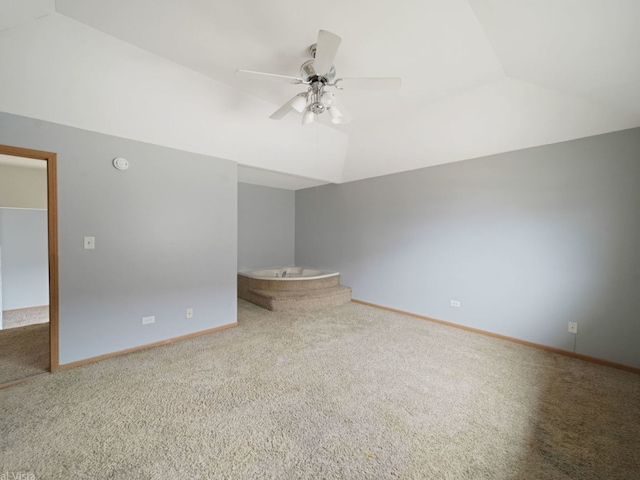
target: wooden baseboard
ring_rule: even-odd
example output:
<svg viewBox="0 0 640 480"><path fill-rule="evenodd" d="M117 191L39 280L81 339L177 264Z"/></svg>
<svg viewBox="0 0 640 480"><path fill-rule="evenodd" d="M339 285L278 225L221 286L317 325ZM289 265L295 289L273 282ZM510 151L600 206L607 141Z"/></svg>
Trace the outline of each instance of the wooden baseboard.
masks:
<svg viewBox="0 0 640 480"><path fill-rule="evenodd" d="M491 332L450 322L429 317L368 302L352 299L354 303L365 305L384 310L405 315L464 330L519 344L544 350L589 362L627 371L638 374L640 374L640 368L617 363L606 360L552 347L507 336L498 334Z"/></svg>
<svg viewBox="0 0 640 480"><path fill-rule="evenodd" d="M23 383L30 380L44 376L48 375L51 373L49 372L43 372L37 374L31 375L9 382L1 384L0 385L0 390L6 388ZM2 478L1 475L0 478Z"/></svg>
<svg viewBox="0 0 640 480"><path fill-rule="evenodd" d="M169 344L194 338L199 336L208 334L235 327L239 324L235 322L210 329L197 332L156 342L139 346L102 355L64 364L59 365L59 369L65 369L77 367L96 362L118 356L146 349Z"/></svg>

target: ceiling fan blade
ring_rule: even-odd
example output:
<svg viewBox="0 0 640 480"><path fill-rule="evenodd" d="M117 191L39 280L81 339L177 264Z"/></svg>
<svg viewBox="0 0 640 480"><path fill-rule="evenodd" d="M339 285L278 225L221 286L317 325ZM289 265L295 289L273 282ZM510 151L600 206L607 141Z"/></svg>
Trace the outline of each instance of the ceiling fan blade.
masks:
<svg viewBox="0 0 640 480"><path fill-rule="evenodd" d="M336 86L341 89L354 89L377 90L398 90L401 86L401 78L344 78L336 80Z"/></svg>
<svg viewBox="0 0 640 480"><path fill-rule="evenodd" d="M235 74L246 78L264 80L277 81L289 83L294 84L299 84L303 82L301 78L288 76L274 74L259 72L243 70L236 70Z"/></svg>
<svg viewBox="0 0 640 480"><path fill-rule="evenodd" d="M324 75L329 73L341 42L341 37L324 30L320 30L318 36L314 65L315 72L319 75Z"/></svg>
<svg viewBox="0 0 640 480"><path fill-rule="evenodd" d="M304 105L306 102L306 94L298 94L292 98L281 107L272 114L269 118L275 120L280 120L288 113L292 110L294 110L300 113L304 109ZM302 107L299 107L301 103Z"/></svg>

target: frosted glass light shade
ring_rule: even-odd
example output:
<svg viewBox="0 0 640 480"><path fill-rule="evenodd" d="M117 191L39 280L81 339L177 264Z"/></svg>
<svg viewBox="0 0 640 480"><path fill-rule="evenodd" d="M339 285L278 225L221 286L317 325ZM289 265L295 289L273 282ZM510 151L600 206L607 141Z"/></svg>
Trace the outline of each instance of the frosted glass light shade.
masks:
<svg viewBox="0 0 640 480"><path fill-rule="evenodd" d="M291 108L292 108L297 111L297 112L302 113L306 105L307 101L306 95L304 96L299 96L294 99L291 104Z"/></svg>
<svg viewBox="0 0 640 480"><path fill-rule="evenodd" d="M331 118L332 123L336 124L340 124L342 121L343 116L341 112L334 106L330 108L329 109L329 114Z"/></svg>
<svg viewBox="0 0 640 480"><path fill-rule="evenodd" d="M329 106L333 104L333 93L329 92L324 92L322 96L322 102L325 106Z"/></svg>
<svg viewBox="0 0 640 480"><path fill-rule="evenodd" d="M302 125L306 125L313 122L314 120L315 115L312 111L308 109L304 111L302 118Z"/></svg>

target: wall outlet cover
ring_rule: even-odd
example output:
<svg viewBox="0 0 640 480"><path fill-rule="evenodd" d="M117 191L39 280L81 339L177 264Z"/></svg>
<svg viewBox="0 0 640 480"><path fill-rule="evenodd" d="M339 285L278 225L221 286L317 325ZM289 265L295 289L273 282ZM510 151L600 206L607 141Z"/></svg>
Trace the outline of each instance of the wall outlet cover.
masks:
<svg viewBox="0 0 640 480"><path fill-rule="evenodd" d="M95 249L95 237L91 236L85 236L84 239L84 249Z"/></svg>

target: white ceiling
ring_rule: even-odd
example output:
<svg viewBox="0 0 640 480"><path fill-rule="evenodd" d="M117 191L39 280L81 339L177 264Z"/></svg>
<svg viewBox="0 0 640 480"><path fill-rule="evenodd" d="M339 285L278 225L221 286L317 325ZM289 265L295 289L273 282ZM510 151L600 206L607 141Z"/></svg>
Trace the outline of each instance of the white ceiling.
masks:
<svg viewBox="0 0 640 480"><path fill-rule="evenodd" d="M301 177L252 167L248 167L243 165L238 165L238 181L245 183L270 186L276 188L294 190L319 186L328 183L328 182Z"/></svg>
<svg viewBox="0 0 640 480"><path fill-rule="evenodd" d="M226 135L212 146L193 137L170 145L234 160L245 167L240 176L260 183L294 189L330 181L338 183L640 126L640 45L640 1L636 0L363 0L326 0L320 3L308 0L181 0L56 0L28 0L21 2L0 0L0 30L43 15L62 15L174 63L176 72L183 67L214 80L210 88L220 92L239 91L255 99L256 108L238 111L236 98L228 102L239 125L247 124L245 133L258 149L248 152L236 141L223 144ZM296 76L320 28L332 31L344 39L334 63L339 76L400 76L404 83L400 92L339 92L355 120L349 126L299 126L299 119L284 119L276 128L260 122L302 88L298 86L241 79L232 74L238 68ZM72 29L76 38L94 35L71 23L58 20L38 24L56 33ZM82 121L42 112L40 117L82 127ZM27 109L7 99L5 108L25 115ZM149 141L149 135L137 134L133 124L124 135ZM258 129L271 132L265 135L280 143L263 145ZM326 133L337 128L346 138ZM100 129L86 118L86 129ZM294 138L290 146L278 136ZM315 133L303 137L300 128Z"/></svg>

